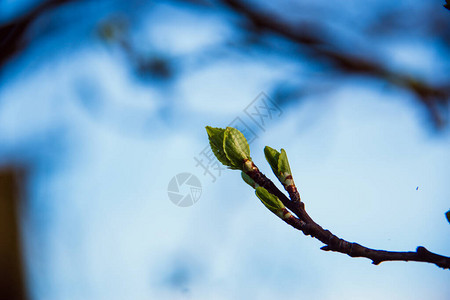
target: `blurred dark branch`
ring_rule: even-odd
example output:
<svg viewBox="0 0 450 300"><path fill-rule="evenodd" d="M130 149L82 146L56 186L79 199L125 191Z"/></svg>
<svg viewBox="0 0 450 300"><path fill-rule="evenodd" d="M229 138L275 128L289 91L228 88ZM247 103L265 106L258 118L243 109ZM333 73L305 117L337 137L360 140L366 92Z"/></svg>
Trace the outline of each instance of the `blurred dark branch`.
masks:
<svg viewBox="0 0 450 300"><path fill-rule="evenodd" d="M254 48L266 47L273 54L288 57L292 54L292 50L284 51L274 46L267 37L269 35L278 37L296 46L296 50L307 57L308 61L321 65L331 66L328 74L349 76L362 75L378 79L389 84L403 89L413 94L418 103L423 107L436 128L443 128L449 121L450 82L444 82L439 85L430 83L412 76L391 70L383 61L377 60L372 50L356 54L339 48L339 38L321 26L319 22L315 24L295 24L273 13L265 12L263 10L239 0L220 0L226 7L245 21L241 29L254 41L245 41ZM16 55L22 51L32 42L31 38L27 38L27 32L34 22L50 11L75 0L48 0L40 3L21 16L0 26L0 69ZM173 79L180 66L174 63L175 59L163 53L152 53L144 55L138 52L126 36L119 36L118 42L127 55L132 65L140 76L156 79L158 83ZM208 9L216 9L211 1L204 0L179 0L197 6L201 6ZM107 35L111 33L102 32Z"/></svg>
<svg viewBox="0 0 450 300"><path fill-rule="evenodd" d="M339 48L331 42L330 35L320 28L311 24L299 27L282 20L278 16L255 9L250 5L238 0L221 0L224 4L237 14L245 18L247 24L242 28L252 34L256 34L271 33L290 41L300 46L303 51L311 58L320 63L325 62L331 64L336 71L346 75L364 75L374 77L407 90L414 94L420 103L424 105L428 112L434 124L438 128L442 128L448 123L448 109L450 97L450 83L448 82L441 86L434 86L416 78L390 70L380 62L366 56L358 56L337 50Z"/></svg>
<svg viewBox="0 0 450 300"><path fill-rule="evenodd" d="M28 298L25 286L23 262L23 250L22 252L19 224L20 209L21 203L21 198L24 186L23 178L24 172L14 167L15 168L8 168L0 169L0 239L1 243L0 250L0 299L17 300L23 300Z"/></svg>
<svg viewBox="0 0 450 300"><path fill-rule="evenodd" d="M11 59L17 54L24 50L27 46L29 41L25 40L25 36L27 31L35 20L47 12L61 5L76 0L50 0L42 2L21 16L4 24L0 25L0 69Z"/></svg>

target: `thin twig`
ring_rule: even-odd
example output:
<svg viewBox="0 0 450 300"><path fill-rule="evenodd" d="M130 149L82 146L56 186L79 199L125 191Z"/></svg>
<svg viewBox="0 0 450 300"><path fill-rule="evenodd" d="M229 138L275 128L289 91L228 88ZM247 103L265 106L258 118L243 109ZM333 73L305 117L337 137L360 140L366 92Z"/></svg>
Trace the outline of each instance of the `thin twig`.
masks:
<svg viewBox="0 0 450 300"><path fill-rule="evenodd" d="M304 203L300 201L292 201L282 192L277 188L273 182L269 179L254 165L251 171L246 172L259 186L263 187L271 193L279 198L286 207L298 217L293 216L283 220L288 224L303 232L303 233L319 240L326 245L320 250L338 252L349 255L351 257L364 257L372 260L373 264L377 265L385 261L412 261L432 263L444 269L450 269L450 257L439 255L431 252L422 246L417 247L416 251L402 252L378 250L365 247L357 243L347 241L338 237L322 227L313 220L308 214L305 209ZM301 199L297 191L293 195L294 199Z"/></svg>

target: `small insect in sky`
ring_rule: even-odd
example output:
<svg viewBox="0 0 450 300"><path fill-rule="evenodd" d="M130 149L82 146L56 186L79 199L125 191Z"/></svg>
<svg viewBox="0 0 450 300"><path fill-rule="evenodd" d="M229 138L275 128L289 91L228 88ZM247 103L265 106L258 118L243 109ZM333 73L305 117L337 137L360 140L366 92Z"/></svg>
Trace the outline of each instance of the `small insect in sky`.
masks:
<svg viewBox="0 0 450 300"><path fill-rule="evenodd" d="M417 186L416 189L416 191L420 188Z"/></svg>

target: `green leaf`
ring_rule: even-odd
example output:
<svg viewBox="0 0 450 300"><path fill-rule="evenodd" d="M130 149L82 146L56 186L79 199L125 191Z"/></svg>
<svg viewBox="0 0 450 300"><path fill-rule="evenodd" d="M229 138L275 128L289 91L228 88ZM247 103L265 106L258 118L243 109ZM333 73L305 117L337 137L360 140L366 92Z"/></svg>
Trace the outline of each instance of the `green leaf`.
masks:
<svg viewBox="0 0 450 300"><path fill-rule="evenodd" d="M266 159L271 167L274 173L283 185L289 185L294 184L292 179L286 179L287 176L292 175L291 171L286 152L284 149L281 149L281 153L274 149L268 146L266 146L264 150Z"/></svg>
<svg viewBox="0 0 450 300"><path fill-rule="evenodd" d="M284 181L284 178L288 175L292 175L291 171L291 167L289 166L289 162L287 158L286 151L283 150L285 149L281 149L280 157L278 160L278 174L282 175Z"/></svg>
<svg viewBox="0 0 450 300"><path fill-rule="evenodd" d="M278 151L268 146L267 145L264 149L264 153L267 161L271 167L274 173L278 178L278 162L280 154Z"/></svg>
<svg viewBox="0 0 450 300"><path fill-rule="evenodd" d="M225 130L223 142L223 148L227 158L231 162L232 168L237 169L243 169L244 163L247 160L251 160L249 146L247 141L243 134L238 130L228 126Z"/></svg>
<svg viewBox="0 0 450 300"><path fill-rule="evenodd" d="M259 186L254 180L249 177L251 176L248 176L245 172L241 172L241 176L244 181L253 188L255 189L255 188Z"/></svg>
<svg viewBox="0 0 450 300"><path fill-rule="evenodd" d="M281 201L274 195L268 192L265 188L261 187L256 187L256 191L255 192L257 196L266 207L273 212L273 213L278 214L279 210L281 210L285 208L285 207Z"/></svg>
<svg viewBox="0 0 450 300"><path fill-rule="evenodd" d="M450 223L450 210L446 212L446 217L448 222Z"/></svg>
<svg viewBox="0 0 450 300"><path fill-rule="evenodd" d="M223 146L224 144L224 137L225 129L219 128L215 128L210 126L206 126L206 130L209 138L209 142L212 150L217 159L224 165L229 167L233 167L231 163L226 156Z"/></svg>

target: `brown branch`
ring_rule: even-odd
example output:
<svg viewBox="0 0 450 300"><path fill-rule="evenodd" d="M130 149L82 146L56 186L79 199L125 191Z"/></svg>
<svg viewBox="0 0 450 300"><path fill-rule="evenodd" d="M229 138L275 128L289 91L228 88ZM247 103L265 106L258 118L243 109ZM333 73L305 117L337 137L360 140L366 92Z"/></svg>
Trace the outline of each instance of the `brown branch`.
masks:
<svg viewBox="0 0 450 300"><path fill-rule="evenodd" d="M316 238L326 245L320 249L326 251L333 251L349 255L351 257L364 257L372 260L373 264L377 265L385 261L411 261L432 263L444 269L450 269L450 257L439 255L431 252L422 246L417 247L416 251L402 252L379 250L368 248L356 243L347 241L338 237L329 231L324 229L309 216L305 209L304 203L300 201L293 201L295 199L300 199L297 189L289 191L291 195L291 200L282 192L277 188L273 182L269 179L254 165L251 171L246 172L258 185L263 187L271 193L279 198L286 207L298 217L292 216L283 220L288 224L301 231L306 235Z"/></svg>

